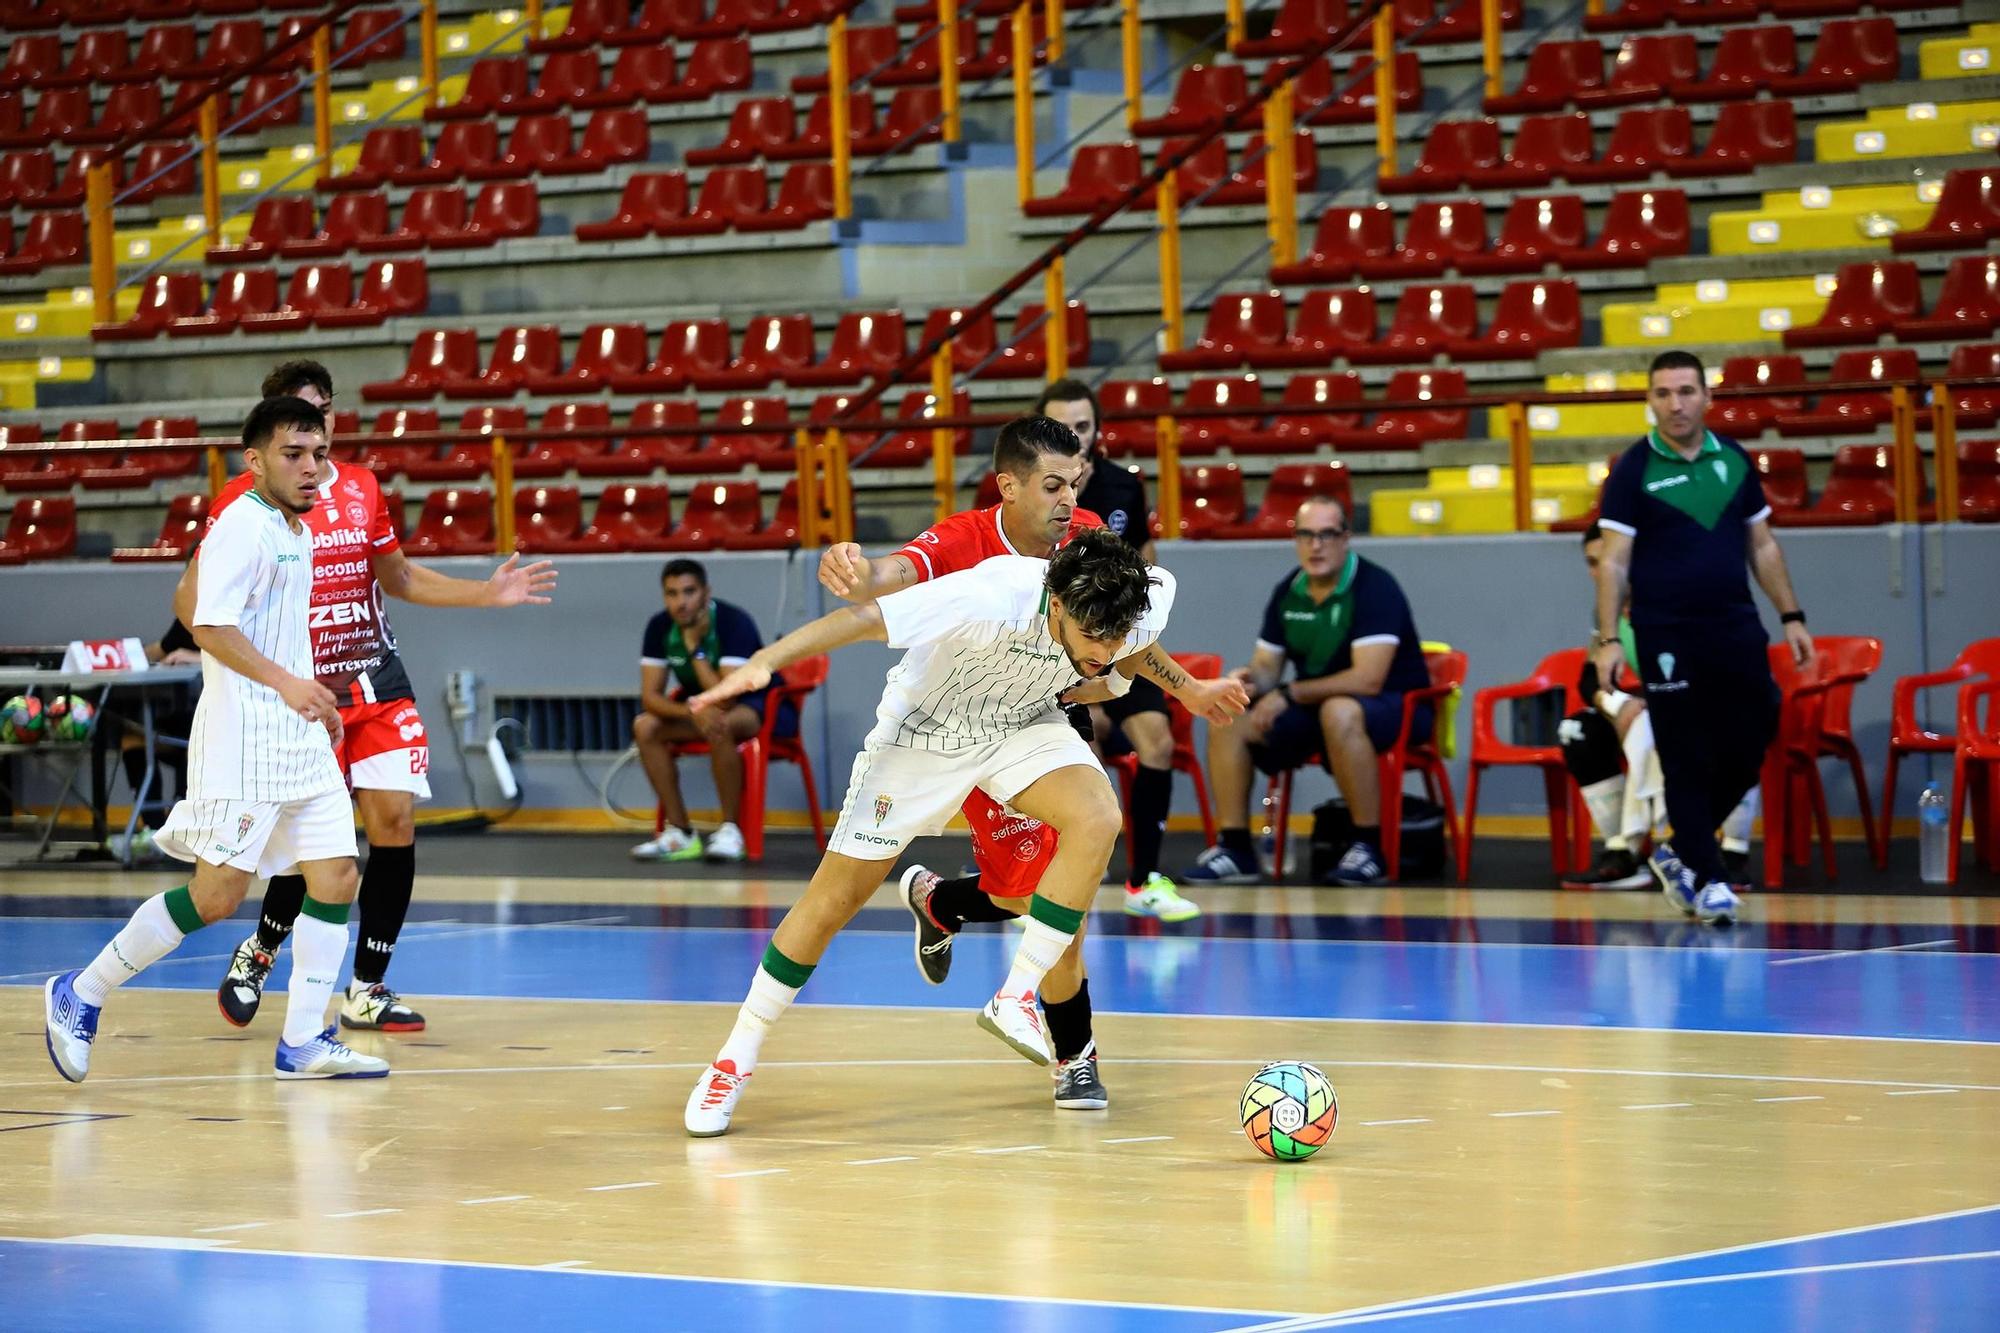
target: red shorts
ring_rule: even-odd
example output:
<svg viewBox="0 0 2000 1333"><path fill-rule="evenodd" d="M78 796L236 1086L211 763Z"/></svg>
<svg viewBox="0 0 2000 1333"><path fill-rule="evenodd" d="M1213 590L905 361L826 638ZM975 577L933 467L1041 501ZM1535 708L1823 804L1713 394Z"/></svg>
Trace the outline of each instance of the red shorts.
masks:
<svg viewBox="0 0 2000 1333"><path fill-rule="evenodd" d="M428 780L429 754L426 730L413 700L401 699L355 705L341 710L344 735L337 754L351 789L407 792L420 799L430 798Z"/></svg>
<svg viewBox="0 0 2000 1333"><path fill-rule="evenodd" d="M1023 898L1033 895L1056 850L1057 832L1044 823L1009 810L975 787L961 807L971 827L974 861L981 875L980 890L994 897Z"/></svg>

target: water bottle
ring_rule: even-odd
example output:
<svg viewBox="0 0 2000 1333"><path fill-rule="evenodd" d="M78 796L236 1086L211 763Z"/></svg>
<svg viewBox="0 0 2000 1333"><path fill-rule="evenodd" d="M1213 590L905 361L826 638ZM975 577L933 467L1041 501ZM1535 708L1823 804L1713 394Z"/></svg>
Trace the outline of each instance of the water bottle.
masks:
<svg viewBox="0 0 2000 1333"><path fill-rule="evenodd" d="M1942 884L1947 882L1950 845L1948 825L1948 796L1939 783L1933 781L1925 786L1918 800L1918 811L1920 850L1920 879L1927 884Z"/></svg>

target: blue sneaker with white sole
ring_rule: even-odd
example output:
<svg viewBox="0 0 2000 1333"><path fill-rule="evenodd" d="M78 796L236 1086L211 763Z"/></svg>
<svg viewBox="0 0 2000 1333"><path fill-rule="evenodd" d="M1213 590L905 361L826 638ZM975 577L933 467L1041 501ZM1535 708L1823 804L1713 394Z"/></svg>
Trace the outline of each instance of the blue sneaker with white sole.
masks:
<svg viewBox="0 0 2000 1333"><path fill-rule="evenodd" d="M1703 886L1694 899L1693 912L1704 924L1725 925L1733 923L1740 911L1740 899L1728 884L1713 881Z"/></svg>
<svg viewBox="0 0 2000 1333"><path fill-rule="evenodd" d="M1187 882L1213 884L1255 884L1261 881L1260 867L1253 862L1246 864L1239 862L1236 854L1218 844L1204 849L1198 856L1194 866L1181 877Z"/></svg>
<svg viewBox="0 0 2000 1333"><path fill-rule="evenodd" d="M1670 844L1661 841L1648 858L1647 866L1659 883L1663 894L1674 907L1689 916L1695 916L1698 886L1693 872L1675 854Z"/></svg>
<svg viewBox="0 0 2000 1333"><path fill-rule="evenodd" d="M276 1046L275 1075L282 1080L385 1077L390 1072L386 1061L354 1051L337 1039L337 1024L329 1024L325 1030L307 1042L294 1046L280 1039Z"/></svg>
<svg viewBox="0 0 2000 1333"><path fill-rule="evenodd" d="M50 979L45 985L45 1036L48 1053L59 1072L68 1082L81 1083L87 1076L92 1047L97 1031L101 1007L84 1003L73 988L81 969L75 969Z"/></svg>

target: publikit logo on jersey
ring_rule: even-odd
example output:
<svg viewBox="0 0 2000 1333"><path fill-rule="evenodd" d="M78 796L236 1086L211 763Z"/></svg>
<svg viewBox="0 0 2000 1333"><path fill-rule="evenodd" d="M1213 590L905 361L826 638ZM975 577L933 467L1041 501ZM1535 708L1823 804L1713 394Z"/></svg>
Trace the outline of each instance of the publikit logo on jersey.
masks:
<svg viewBox="0 0 2000 1333"><path fill-rule="evenodd" d="M891 811L894 802L891 796L884 794L874 797L873 807L876 826L880 827Z"/></svg>

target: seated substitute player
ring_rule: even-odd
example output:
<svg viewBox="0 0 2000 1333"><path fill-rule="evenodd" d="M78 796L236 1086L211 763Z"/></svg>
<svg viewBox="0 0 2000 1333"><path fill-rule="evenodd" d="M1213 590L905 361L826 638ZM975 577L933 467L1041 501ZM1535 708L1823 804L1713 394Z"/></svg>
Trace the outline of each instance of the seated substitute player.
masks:
<svg viewBox="0 0 2000 1333"><path fill-rule="evenodd" d="M837 610L783 637L692 702L701 710L767 684L775 670L812 654L869 639L907 650L887 678L875 725L854 762L843 806L818 871L774 933L728 1040L690 1093L683 1116L688 1133L699 1138L725 1133L769 1028L793 1002L839 929L865 904L912 837L939 833L974 787L1057 830L1057 849L1030 904L1026 928L1005 981L979 1014L979 1024L1037 1065L1053 1059L1035 991L1074 940L1101 880L1122 822L1108 781L1086 744L1063 717L1056 700L1067 690L1127 662L1158 638L1171 611L1175 584L1109 533L1080 532L1048 561L1004 556L881 599Z"/></svg>
<svg viewBox="0 0 2000 1333"><path fill-rule="evenodd" d="M511 555L484 582L449 577L412 561L403 553L377 479L365 468L328 461L323 465L317 501L303 516L312 537L314 586L308 623L317 678L335 692L342 713L343 738L336 752L368 836L370 850L359 891L360 929L351 982L344 990L339 1022L348 1028L411 1032L424 1030L426 1020L387 985L386 974L408 912L414 885L414 802L429 798L427 734L386 613L384 594L425 606L499 608L548 602L557 577L550 561L522 565ZM244 1027L254 1019L273 960L297 919L308 886L300 875L279 875L267 886L256 933L238 946L217 992L219 1009L229 1023ZM335 396L330 371L314 360L293 360L277 365L262 383L264 397L294 396L327 413ZM192 610L199 548L176 589L175 610L184 621ZM243 474L225 486L212 511L211 523L249 491L251 480Z"/></svg>
<svg viewBox="0 0 2000 1333"><path fill-rule="evenodd" d="M1098 516L1076 505L1076 484L1086 461L1076 433L1051 418L1023 417L1005 425L995 441L994 465L1003 500L997 506L954 514L887 556L869 561L853 543L835 544L822 557L819 580L833 594L856 601L875 598L1001 556L1019 554L1045 558L1077 532L1103 528ZM1021 915L1055 852L1056 837L1041 821L1004 807L976 788L962 810L971 830L976 873L947 881L916 864L902 876L901 889L917 930L916 959L927 982L940 985L949 973L952 939L968 923L1004 920ZM1041 999L1057 1061L1054 1100L1060 1109L1103 1110L1109 1098L1099 1075L1088 986L1079 944L1046 977ZM1144 669L1164 679L1193 714L1206 717L1236 690L1230 682L1195 682L1165 654L1149 647Z"/></svg>
<svg viewBox="0 0 2000 1333"><path fill-rule="evenodd" d="M674 559L664 566L661 579L665 610L651 617L643 633L641 660L641 712L634 720L633 737L644 768L665 814L665 829L656 837L631 849L633 858L677 862L704 858L712 862L741 862L746 855L738 823L744 774L738 743L757 734L763 721L769 690L753 691L726 708L694 712L685 700L715 686L723 673L747 661L764 643L753 619L741 607L712 597L704 566L692 559ZM675 746L705 741L724 822L706 841L693 830L678 781ZM778 734L796 735L796 712L788 702L777 722Z"/></svg>
<svg viewBox="0 0 2000 1333"><path fill-rule="evenodd" d="M1200 907L1180 895L1176 884L1160 870L1160 852L1172 799L1174 742L1167 698L1156 682L1141 676L1126 694L1092 707L1093 732L1101 750L1108 755L1130 752L1138 759L1127 816L1131 840L1124 906L1127 913L1179 923L1200 916ZM1046 385L1033 410L1063 423L1079 436L1086 462L1076 504L1100 517L1109 529L1137 548L1149 564L1157 561L1144 485L1136 474L1106 460L1098 449L1099 409L1093 390L1078 380L1062 379Z"/></svg>
<svg viewBox="0 0 2000 1333"><path fill-rule="evenodd" d="M190 734L189 789L158 833L158 846L195 866L191 883L149 898L88 966L53 978L44 987L47 1050L62 1076L77 1083L86 1077L100 1014L110 992L174 950L188 934L235 912L254 877L298 868L308 886L294 940L294 965L284 1031L276 1046L275 1073L281 1079L384 1076L386 1062L348 1049L323 1021L347 947L347 918L358 885L354 824L335 749L342 724L335 694L317 679L307 623L313 588L313 533L301 519L318 502L329 450L321 410L293 396L260 401L245 423L243 439L252 488L243 502L230 506L208 531L189 625L203 655L204 687Z"/></svg>
<svg viewBox="0 0 2000 1333"><path fill-rule="evenodd" d="M1657 881L1650 864L1639 860L1645 838L1662 825L1664 788L1645 699L1600 683L1596 662L1586 656L1577 687L1587 706L1564 719L1557 732L1565 765L1578 784L1592 821L1605 847L1592 869L1565 879L1563 887L1617 889L1648 887ZM1732 882L1745 882L1749 870L1749 836L1758 806L1758 792L1755 787L1722 823L1722 857ZM1603 529L1594 521L1582 537L1585 560L1594 582L1603 545ZM1619 631L1628 663L1637 659L1628 616L1620 616Z"/></svg>
<svg viewBox="0 0 2000 1333"><path fill-rule="evenodd" d="M1252 767L1276 775L1320 756L1346 801L1357 835L1335 866L1336 883L1365 887L1386 882L1380 849L1378 753L1394 743L1400 729L1405 693L1431 683L1409 604L1393 575L1351 550L1348 518L1337 500L1315 495L1300 504L1293 529L1300 566L1281 580L1269 599L1251 663L1234 674L1249 685L1254 703L1235 723L1209 729L1208 762L1221 841L1203 852L1186 878L1193 882L1255 883L1262 875L1247 827ZM1413 716L1411 740L1427 740L1434 726L1434 711L1425 704ZM1294 679L1282 681L1287 662L1293 667Z"/></svg>

